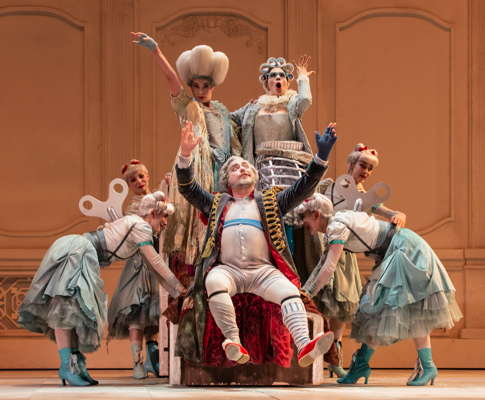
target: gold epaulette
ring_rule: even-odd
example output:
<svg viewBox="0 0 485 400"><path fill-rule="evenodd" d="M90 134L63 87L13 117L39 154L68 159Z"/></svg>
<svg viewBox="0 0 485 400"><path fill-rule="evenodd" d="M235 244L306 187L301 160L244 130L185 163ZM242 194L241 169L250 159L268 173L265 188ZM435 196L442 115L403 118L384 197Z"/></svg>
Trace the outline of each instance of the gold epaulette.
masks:
<svg viewBox="0 0 485 400"><path fill-rule="evenodd" d="M281 227L281 221L280 216L279 209L276 197L277 193L278 193L284 189L276 186L270 189L264 190L262 195L263 203L264 208L266 216L266 220L268 225L269 235L272 243L275 249L280 253L287 247Z"/></svg>
<svg viewBox="0 0 485 400"><path fill-rule="evenodd" d="M209 217L208 226L210 230L211 234L207 241L201 256L202 258L206 258L210 256L215 245L216 233L216 216L217 210L223 193L216 193L213 200Z"/></svg>

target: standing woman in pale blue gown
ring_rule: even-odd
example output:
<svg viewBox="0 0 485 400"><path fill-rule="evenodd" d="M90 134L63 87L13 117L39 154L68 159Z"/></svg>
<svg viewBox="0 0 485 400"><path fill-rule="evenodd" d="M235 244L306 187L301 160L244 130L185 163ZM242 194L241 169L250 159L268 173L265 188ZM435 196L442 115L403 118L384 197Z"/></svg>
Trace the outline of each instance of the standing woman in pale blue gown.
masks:
<svg viewBox="0 0 485 400"><path fill-rule="evenodd" d="M154 232L160 232L162 219L166 216L167 206L162 192L145 195L141 201L136 215L128 215L105 225L102 229L80 235L75 234L63 236L54 242L45 255L19 310L19 323L30 331L43 334L56 342L60 359L59 375L64 386L66 381L72 386L87 386L99 383L88 374L83 352L95 352L100 346L107 313L106 295L103 290L104 284L100 276L100 266L107 266L115 261L130 259L138 251L142 254L147 265L152 268L160 282L175 297L183 293L185 289L171 272L153 246Z"/></svg>
<svg viewBox="0 0 485 400"><path fill-rule="evenodd" d="M116 289L112 296L108 312L108 338L124 339L129 338L133 363L133 378L138 379L146 378L149 372L159 377L159 352L157 338L159 330L160 307L159 286L155 275L146 264L140 252L136 252L133 257L127 260L124 266ZM124 215L133 215L138 213L139 206L144 196L150 193L150 177L147 167L138 160L132 160L122 167L122 177L127 183L132 196L128 205L124 211ZM159 251L158 245L159 241L158 237L153 238L155 250ZM144 359L142 350L144 336L146 344L146 356ZM162 227L166 226L166 218L161 218ZM164 192L167 192L166 188L162 188Z"/></svg>
<svg viewBox="0 0 485 400"><path fill-rule="evenodd" d="M309 228L312 234L320 232L324 233L327 251L303 287L303 290L313 297L328 283L334 272L338 261L344 249L356 253L364 253L378 260L363 291L358 310L352 324L351 337L363 344L354 355L351 366L346 376L338 379L337 383L350 384L356 383L363 376L366 384L371 371L369 362L376 346L392 344L405 339L413 339L418 353L418 363L415 372L406 384L412 386L421 386L429 383L433 384L438 372L432 358L430 334L434 328L450 328L463 316L455 299L455 289L443 265L429 245L418 235L408 228L397 228L395 224L378 220L366 213L347 210L338 212L333 215L333 203L326 197L320 194L315 194L296 209L305 226Z"/></svg>
<svg viewBox="0 0 485 400"><path fill-rule="evenodd" d="M343 357L342 339L346 324L352 322L358 308L362 287L359 269L356 254L344 249L336 267L335 271L331 280L314 299L317 306L324 316L330 319L330 329L334 332L338 357L338 364L329 363L330 377L335 373L340 378L347 374L342 367ZM378 151L371 149L359 142L347 158L347 178L339 184L346 184L348 179L353 181L358 192L363 193L367 192L364 185L367 180L373 173L379 164ZM346 191L339 190L338 184L329 178L323 182L324 193L331 201L334 207L334 212L353 209L354 205L346 197ZM404 227L406 220L406 215L399 211L390 209L381 204L375 204L369 209L363 210L379 216L400 228Z"/></svg>

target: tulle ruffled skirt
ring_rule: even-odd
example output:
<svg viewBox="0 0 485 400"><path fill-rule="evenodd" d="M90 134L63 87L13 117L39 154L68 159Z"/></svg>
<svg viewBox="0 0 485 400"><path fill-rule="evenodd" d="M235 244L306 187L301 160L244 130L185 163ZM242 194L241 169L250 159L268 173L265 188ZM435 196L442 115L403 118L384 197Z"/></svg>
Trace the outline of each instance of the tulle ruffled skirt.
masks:
<svg viewBox="0 0 485 400"><path fill-rule="evenodd" d="M362 288L356 256L354 253L343 251L341 256L338 262L332 279L315 298L316 305L325 317L335 319L344 322L352 321L357 311Z"/></svg>
<svg viewBox="0 0 485 400"><path fill-rule="evenodd" d="M109 336L119 339L129 337L129 326L136 326L143 331L146 337L150 337L158 331L160 312L159 285L156 279L150 271L140 254L137 253L126 262L116 290L111 301L108 312Z"/></svg>
<svg viewBox="0 0 485 400"><path fill-rule="evenodd" d="M420 236L408 229L400 229L394 236L381 264L375 268L363 291L360 301L359 308L352 325L351 337L358 341L372 345L388 345L404 339L427 336L435 328L450 328L463 316L455 299L455 289L443 265L429 245Z"/></svg>
<svg viewBox="0 0 485 400"><path fill-rule="evenodd" d="M79 348L83 352L91 352L97 350L101 344L103 328L106 321L106 296L103 290L104 284L100 277L100 268L96 251L90 241L81 235L67 235L56 240L46 253L19 310L19 323L27 329L37 333L41 333L54 340L54 328L73 329L77 335Z"/></svg>

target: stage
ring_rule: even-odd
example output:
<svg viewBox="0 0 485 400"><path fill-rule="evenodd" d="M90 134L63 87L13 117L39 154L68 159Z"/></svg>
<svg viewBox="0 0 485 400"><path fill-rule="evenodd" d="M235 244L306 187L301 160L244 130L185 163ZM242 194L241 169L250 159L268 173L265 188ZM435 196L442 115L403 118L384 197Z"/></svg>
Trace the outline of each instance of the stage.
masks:
<svg viewBox="0 0 485 400"><path fill-rule="evenodd" d="M435 386L417 387L406 387L405 383L412 370L381 370L373 370L368 386L363 384L344 386L336 384L334 379L327 378L323 385L314 387L309 386L295 387L281 386L261 387L180 387L168 385L166 378L150 378L138 381L131 378L131 370L92 370L92 375L100 381L100 385L89 387L61 387L56 371L0 371L0 399L32 399L39 400L92 399L115 400L128 399L209 399L213 400L224 399L250 399L297 400L330 399L334 400L347 399L438 399L442 400L453 399L485 399L485 370L440 370Z"/></svg>

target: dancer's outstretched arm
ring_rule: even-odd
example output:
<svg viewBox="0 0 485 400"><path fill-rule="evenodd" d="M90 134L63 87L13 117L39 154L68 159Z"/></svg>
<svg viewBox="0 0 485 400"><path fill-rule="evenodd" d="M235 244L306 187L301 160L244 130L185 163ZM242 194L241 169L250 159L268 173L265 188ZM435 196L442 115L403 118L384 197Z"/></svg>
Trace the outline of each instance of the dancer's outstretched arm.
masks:
<svg viewBox="0 0 485 400"><path fill-rule="evenodd" d="M323 287L329 283L331 277L332 277L339 259L343 250L343 244L331 244L329 247L328 252L322 256L317 266L307 280L302 289L312 297L316 296Z"/></svg>
<svg viewBox="0 0 485 400"><path fill-rule="evenodd" d="M175 298L186 292L185 288L169 268L165 261L163 259L151 245L146 245L141 247L140 248L140 252L150 268L153 270L157 279L161 285L171 296Z"/></svg>
<svg viewBox="0 0 485 400"><path fill-rule="evenodd" d="M183 85L178 75L165 56L159 47L157 42L152 38L146 34L142 32L130 32L133 36L133 43L140 45L149 49L157 59L158 62L164 74L169 86L170 94L174 97L178 96L181 92L183 88Z"/></svg>

